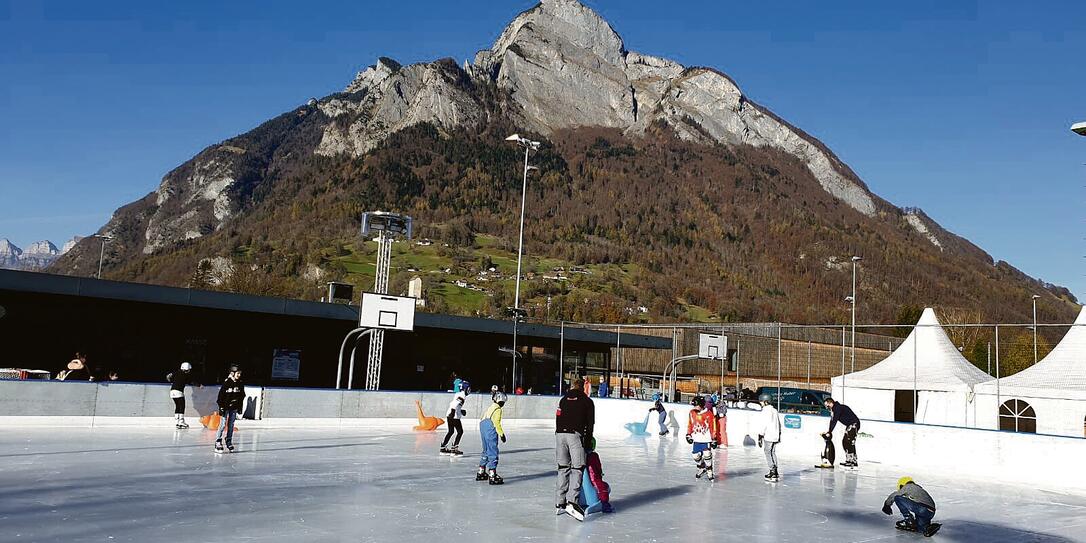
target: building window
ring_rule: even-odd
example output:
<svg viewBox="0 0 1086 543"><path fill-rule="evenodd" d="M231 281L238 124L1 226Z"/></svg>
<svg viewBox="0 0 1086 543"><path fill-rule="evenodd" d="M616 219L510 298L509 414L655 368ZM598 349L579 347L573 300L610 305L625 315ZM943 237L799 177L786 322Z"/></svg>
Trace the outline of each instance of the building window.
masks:
<svg viewBox="0 0 1086 543"><path fill-rule="evenodd" d="M1036 433L1036 415L1034 410L1027 402L1015 399L1003 403L1000 407L999 416L1000 430L1027 433Z"/></svg>

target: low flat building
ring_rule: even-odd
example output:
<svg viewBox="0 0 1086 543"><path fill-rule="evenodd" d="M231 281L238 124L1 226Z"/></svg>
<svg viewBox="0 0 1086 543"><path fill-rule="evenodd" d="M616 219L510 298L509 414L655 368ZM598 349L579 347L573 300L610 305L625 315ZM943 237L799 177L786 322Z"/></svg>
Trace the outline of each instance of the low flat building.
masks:
<svg viewBox="0 0 1086 543"><path fill-rule="evenodd" d="M184 361L191 362L201 382L212 383L223 377L227 364L241 363L246 382L262 385L316 387L335 387L340 348L346 334L358 325L358 306L129 283L40 273L0 270L0 329L3 337L0 366L47 370L54 374L64 368L77 351L86 354L88 363L101 378L116 370L123 381L161 382ZM472 382L477 390L496 384L510 389L512 374L512 325L510 321L417 312L414 332L386 331L380 388L387 390L443 390L449 388L452 372ZM518 329L518 384L537 393L557 393L560 374L606 376L613 372L611 350L617 338L612 332L527 323ZM672 339L638 334L623 334L622 343L636 348L672 352ZM354 388L362 388L368 347L364 340L355 354ZM286 352L298 360L297 376L273 370L273 357ZM349 364L345 355L343 381L346 385Z"/></svg>

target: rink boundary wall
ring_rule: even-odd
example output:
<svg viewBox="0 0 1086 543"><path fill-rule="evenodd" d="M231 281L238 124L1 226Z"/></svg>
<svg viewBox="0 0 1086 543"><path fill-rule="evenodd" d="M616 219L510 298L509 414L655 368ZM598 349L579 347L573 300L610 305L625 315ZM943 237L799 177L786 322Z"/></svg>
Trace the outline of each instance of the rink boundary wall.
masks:
<svg viewBox="0 0 1086 543"><path fill-rule="evenodd" d="M1082 458L1086 458L1086 439L864 420L857 444L860 460L865 469L893 470L906 476L914 467L958 481L963 478L992 481L1086 494L1086 470L1082 470ZM73 427L133 425L171 425L173 408L168 385L124 383L87 383L0 381L0 422L12 427ZM238 423L260 427L350 427L378 419L401 420L406 432L415 424L417 399L427 416L442 417L453 395L446 392L374 392L316 389L246 387L251 399L246 409L263 419ZM828 417L812 415L783 415L783 436L778 448L786 471L797 464L804 469L818 462L824 443L819 434L828 428ZM651 402L638 400L596 399L596 433L602 436L630 436L627 425L648 422L648 439L657 439L656 416L649 417ZM511 428L552 425L558 396L510 396L503 413ZM726 434L733 448L757 436L765 419L759 410L730 409ZM186 390L187 416L193 418L212 413L218 386ZM470 429L490 402L489 394L471 394L466 403L465 425ZM669 431L683 436L689 406L667 403ZM837 459L844 459L840 443L842 427L836 429Z"/></svg>

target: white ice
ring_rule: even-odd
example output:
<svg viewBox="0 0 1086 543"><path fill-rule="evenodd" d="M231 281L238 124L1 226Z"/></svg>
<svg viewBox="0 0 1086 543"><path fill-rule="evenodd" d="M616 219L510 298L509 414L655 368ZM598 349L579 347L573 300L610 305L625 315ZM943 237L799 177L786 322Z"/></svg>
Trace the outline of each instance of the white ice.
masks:
<svg viewBox="0 0 1086 543"><path fill-rule="evenodd" d="M881 514L881 503L903 473L866 460L857 473L814 469L817 458L782 457L782 482L764 483L765 461L760 449L735 443L719 454L717 482L696 481L687 443L680 438L600 436L599 448L616 512L579 523L570 516L554 516L555 471L552 430L539 423L508 424L509 441L502 446L499 470L507 484L497 487L473 480L479 447L477 427L467 423L462 458L441 457L437 451L443 433L414 433L406 421L380 421L343 428L285 428L240 420L236 441L239 453L215 456L211 448L212 433L197 427L188 430L103 427L79 429L8 428L0 436L0 541L353 541L425 541L429 543L530 540L717 541L848 542L923 539L894 529L896 518ZM930 491L940 505L936 519L944 525L935 541L1046 542L1086 541L1086 497L1004 485L995 482L927 477L919 465L908 473Z"/></svg>

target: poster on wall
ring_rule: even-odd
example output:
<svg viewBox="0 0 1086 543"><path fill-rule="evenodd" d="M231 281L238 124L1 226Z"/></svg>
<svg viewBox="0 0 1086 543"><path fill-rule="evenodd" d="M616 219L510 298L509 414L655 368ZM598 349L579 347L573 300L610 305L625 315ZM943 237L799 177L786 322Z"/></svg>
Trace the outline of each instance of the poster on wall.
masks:
<svg viewBox="0 0 1086 543"><path fill-rule="evenodd" d="M271 376L272 380L279 380L298 381L300 370L300 350L280 349L274 349L273 354L272 367Z"/></svg>

